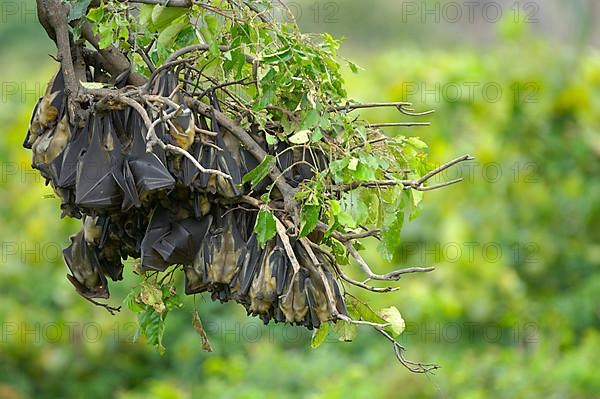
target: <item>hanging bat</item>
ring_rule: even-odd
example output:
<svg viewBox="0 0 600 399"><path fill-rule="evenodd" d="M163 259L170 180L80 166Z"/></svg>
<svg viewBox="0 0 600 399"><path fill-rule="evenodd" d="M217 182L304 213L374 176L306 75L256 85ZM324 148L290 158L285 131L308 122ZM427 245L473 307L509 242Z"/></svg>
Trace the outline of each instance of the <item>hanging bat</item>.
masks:
<svg viewBox="0 0 600 399"><path fill-rule="evenodd" d="M183 105L179 105L183 108L180 108L179 115L172 119L169 131L171 136L172 142L177 146L187 151L194 142L196 131L195 115L190 109Z"/></svg>
<svg viewBox="0 0 600 399"><path fill-rule="evenodd" d="M48 85L44 95L38 101L34 109L30 122L30 126L23 145L26 148L31 149L37 138L41 135L56 122L59 116L64 111L64 87L65 89L64 77L62 73L62 69L59 69Z"/></svg>
<svg viewBox="0 0 600 399"><path fill-rule="evenodd" d="M88 299L97 298L109 298L109 293L106 279L100 269L100 264L96 254L89 246L84 237L84 231L82 230L75 235L71 237L71 245L64 250L63 253L66 263L71 273L67 277L74 286L79 294Z"/></svg>
<svg viewBox="0 0 600 399"><path fill-rule="evenodd" d="M197 261L206 263L210 281L229 285L238 270L237 268L239 259L242 255L242 251L245 245L245 241L242 236L237 225L234 212L214 207L212 224L207 236L203 242L204 251L199 252L200 256Z"/></svg>
<svg viewBox="0 0 600 399"><path fill-rule="evenodd" d="M208 215L200 220L193 218L188 218L184 220L170 223L170 229L152 244L152 248L162 257L164 261L170 264L177 264L188 265L193 263L200 246L204 241L207 233L212 224L212 216Z"/></svg>
<svg viewBox="0 0 600 399"><path fill-rule="evenodd" d="M146 143L143 134L146 130L141 118L130 118L131 121L129 130L134 137L131 150L128 158L129 166L136 184L139 198L142 200L147 197L153 192L163 190L169 190L174 187L175 181L159 157L153 152L150 153L146 152Z"/></svg>
<svg viewBox="0 0 600 399"><path fill-rule="evenodd" d="M153 249L153 244L170 231L172 219L172 214L166 209L159 206L152 211L149 223L141 244L141 265L143 270L149 270L164 271L169 267L169 263L165 261L161 255Z"/></svg>
<svg viewBox="0 0 600 399"><path fill-rule="evenodd" d="M293 323L303 323L308 313L307 301L304 286L307 275L305 271L301 269L298 273L295 274L290 285L287 289L285 294L280 297L279 306L280 309L285 316L286 322Z"/></svg>
<svg viewBox="0 0 600 399"><path fill-rule="evenodd" d="M77 179L77 165L79 160L86 151L89 144L90 130L90 120L88 120L83 128L76 128L70 142L66 147L63 155L57 185L63 188L70 188L75 187Z"/></svg>
<svg viewBox="0 0 600 399"><path fill-rule="evenodd" d="M109 119L104 116L95 116L92 126L92 138L88 149L80 159L77 166L76 187L75 204L84 208L102 209L114 207L120 204L120 193L116 182L112 174L110 155L109 150L111 139L105 135L105 124Z"/></svg>

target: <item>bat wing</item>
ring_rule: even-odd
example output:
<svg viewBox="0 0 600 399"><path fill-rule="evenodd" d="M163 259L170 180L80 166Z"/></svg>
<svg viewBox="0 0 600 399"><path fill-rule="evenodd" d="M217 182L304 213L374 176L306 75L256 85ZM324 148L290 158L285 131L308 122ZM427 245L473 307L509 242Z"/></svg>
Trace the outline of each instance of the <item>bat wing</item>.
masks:
<svg viewBox="0 0 600 399"><path fill-rule="evenodd" d="M181 174L182 178L182 182L185 186L190 187L193 183L197 176L199 172L198 168L187 158L184 158L182 162L182 172ZM199 142L195 142L190 148L189 152L200 164L201 160L200 157L202 146Z"/></svg>
<svg viewBox="0 0 600 399"><path fill-rule="evenodd" d="M86 150L89 144L89 120L83 129L76 129L70 142L66 147L63 155L58 182L57 181L59 187L68 188L74 187L76 183L77 170L77 166L79 159Z"/></svg>
<svg viewBox="0 0 600 399"><path fill-rule="evenodd" d="M232 180L229 180L219 176L216 177L218 190L219 194L225 197L236 197L242 195L242 192L239 186L241 183L242 178L240 166L234 158L235 151L239 151L239 142L238 144L238 148L231 148L232 146L227 145L223 137L224 131L216 137L216 143L219 148L223 149L223 151L217 151L216 157L218 170L230 176ZM215 121L214 126L218 126ZM218 127L215 131L219 131Z"/></svg>
<svg viewBox="0 0 600 399"><path fill-rule="evenodd" d="M113 148L110 152L111 170L113 177L121 192L122 200L121 207L122 211L127 211L133 207L140 207L141 203L136 189L134 177L128 162L125 159L122 146L116 135L113 131L106 132L111 136L111 140L113 144Z"/></svg>
<svg viewBox="0 0 600 399"><path fill-rule="evenodd" d="M164 271L169 265L159 253L154 250L153 244L171 230L171 224L173 220L172 214L167 210L161 207L156 207L152 213L152 215L143 239L141 243L141 265L144 270L151 270Z"/></svg>
<svg viewBox="0 0 600 399"><path fill-rule="evenodd" d="M80 159L77 168L76 199L76 205L87 208L110 208L120 203L121 196L116 182L112 174L110 156L101 142L102 129L103 127L102 123L104 118L98 116L94 122L94 130L92 134L92 139L88 149Z"/></svg>
<svg viewBox="0 0 600 399"><path fill-rule="evenodd" d="M208 169L216 169L217 162L216 157L216 149L210 146L206 145L202 145L200 151L200 164L204 167ZM214 176L204 173L198 177L197 182L197 186L202 189L206 190L212 194L216 194L216 186L214 180Z"/></svg>
<svg viewBox="0 0 600 399"><path fill-rule="evenodd" d="M136 187L139 197L143 198L152 192L162 190L169 190L173 188L175 184L175 180L171 175L163 163L156 154L146 152L146 144L142 134L141 126L139 130L134 130L134 140L129 161L129 165L134 179L136 183Z"/></svg>

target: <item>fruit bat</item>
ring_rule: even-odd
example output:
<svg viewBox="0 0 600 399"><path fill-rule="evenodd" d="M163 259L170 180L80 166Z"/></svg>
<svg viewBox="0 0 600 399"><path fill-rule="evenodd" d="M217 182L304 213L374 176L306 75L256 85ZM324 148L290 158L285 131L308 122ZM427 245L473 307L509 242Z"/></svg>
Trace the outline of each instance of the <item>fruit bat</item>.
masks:
<svg viewBox="0 0 600 399"><path fill-rule="evenodd" d="M49 167L51 163L55 161L58 156L62 154L67 144L71 137L71 131L66 113L55 128L46 130L42 135L37 138L32 147L33 153L33 165L37 168ZM56 181L59 176L53 176Z"/></svg>
<svg viewBox="0 0 600 399"><path fill-rule="evenodd" d="M84 236L84 231L82 230L71 237L71 245L64 250L63 253L66 263L71 273L67 277L74 286L79 294L88 299L97 298L109 298L109 293L106 279L101 271L99 261L96 254L87 243Z"/></svg>
<svg viewBox="0 0 600 399"><path fill-rule="evenodd" d="M66 147L62 159L59 176L57 183L58 186L64 188L70 188L75 187L77 172L77 165L80 158L87 149L89 142L90 119L88 119L84 128L76 128L72 136L70 142Z"/></svg>
<svg viewBox="0 0 600 399"><path fill-rule="evenodd" d="M59 116L64 110L65 106L64 89L65 88L64 77L60 68L57 73L52 79L48 85L44 95L37 102L30 121L30 126L23 145L26 148L31 149L38 137L46 130L56 123Z"/></svg>
<svg viewBox="0 0 600 399"><path fill-rule="evenodd" d="M286 293L281 296L279 303L280 309L285 316L288 323L303 323L308 313L307 301L306 297L304 284L307 276L305 271L301 269L298 273L295 274L291 283Z"/></svg>
<svg viewBox="0 0 600 399"><path fill-rule="evenodd" d="M253 233L246 243L246 251L240 259L241 261L237 277L234 281L234 283L240 286L237 290L241 298L247 296L255 277L258 273L264 257L266 253L266 251L260 248L256 235Z"/></svg>
<svg viewBox="0 0 600 399"><path fill-rule="evenodd" d="M163 271L167 269L169 265L164 259L153 247L154 243L170 231L172 218L172 214L166 209L159 206L153 210L148 226L141 244L141 265L143 270L150 270Z"/></svg>
<svg viewBox="0 0 600 399"><path fill-rule="evenodd" d="M129 130L134 137L130 153L128 158L129 166L136 184L136 188L140 199L147 197L154 191L165 190L169 190L173 188L175 184L175 180L171 175L159 157L154 152L146 153L146 143L143 135L146 130L141 119L137 117L130 125Z"/></svg>
<svg viewBox="0 0 600 399"><path fill-rule="evenodd" d="M121 209L125 212L129 210L133 207L141 207L141 202L136 187L135 180L129 164L124 155L125 150L121 142L118 137L117 129L114 128L113 122L116 118L108 119L105 128L107 143L110 143L112 148L106 148L109 152L112 175L120 191L121 197Z"/></svg>
<svg viewBox="0 0 600 399"><path fill-rule="evenodd" d="M302 269L295 273L280 237L272 240L262 249L253 230L257 213L240 208L238 197L250 191L249 184L241 185L241 177L260 164L232 133L220 126L214 113L211 118L198 115L183 104L180 93L171 98L183 108L170 124L161 123L156 126L156 135L166 143L172 143L186 150L205 168L219 170L231 176L231 180L201 172L188 158L167 152L158 145L147 153L146 144L147 128L137 111L129 109L96 110L93 103L88 104L89 116L83 126L70 126L65 109L64 80L60 70L34 108L24 146L33 150L33 162L61 199L62 214L82 218L83 229L71 239L71 245L63 252L70 272L68 278L82 296L89 300L108 297L107 278L122 280L123 270L122 260L128 257L141 258L143 270L165 271L172 264L180 264L184 267L186 294L209 291L213 300L225 301L234 300L243 305L249 313L258 316L266 323L271 320L303 325L311 329L332 318L334 312L347 314L340 288L330 270L329 260L318 254L319 265L315 264L299 242L293 242L293 249ZM316 170L324 170L328 163L326 154L316 149L299 148L289 151L284 144L267 145L265 133L251 120L249 134L266 153L277 156L277 165L285 174L285 178L293 187L313 177ZM152 94L171 96L178 85L178 72L164 71L157 75L150 85ZM253 191L253 196L261 195L272 181L267 177ZM213 109L220 110L220 104L214 91L207 91ZM329 305L325 287L333 293L335 304ZM217 134L196 134L197 127ZM147 110L152 118L157 118L156 112L150 106Z"/></svg>
<svg viewBox="0 0 600 399"><path fill-rule="evenodd" d="M171 120L171 124L169 131L173 144L187 151L194 142L196 131L195 115L190 109L182 105L178 115Z"/></svg>
<svg viewBox="0 0 600 399"><path fill-rule="evenodd" d="M258 274L254 279L250 289L249 295L251 300L250 309L253 314L268 314L273 304L277 299L277 281L274 275L275 269L280 267L280 263L284 262L280 249L275 247L275 240L271 240L267 245L266 249L267 255L263 257L263 261L260 266L260 270Z"/></svg>
<svg viewBox="0 0 600 399"><path fill-rule="evenodd" d="M229 284L238 271L238 263L245 245L245 241L242 237L237 224L235 211L227 211L215 206L211 227L201 247L195 262L204 263L210 280L215 283Z"/></svg>
<svg viewBox="0 0 600 399"><path fill-rule="evenodd" d="M213 114L211 118L211 131L217 133L215 140L215 145L223 151L215 150L216 160L216 168L231 177L231 179L227 179L221 176L213 176L216 180L217 192L221 195L227 198L234 198L243 194L239 187L242 179L241 166L240 145L239 141L228 132L222 130L217 120L215 112L220 111L219 103L215 93L213 92L210 97L213 108Z"/></svg>
<svg viewBox="0 0 600 399"><path fill-rule="evenodd" d="M152 244L152 248L169 264L192 264L201 245L205 241L205 237L212 223L212 216L208 215L200 220L193 218L188 218L178 222L173 221L170 225L170 229Z"/></svg>
<svg viewBox="0 0 600 399"><path fill-rule="evenodd" d="M92 136L91 141L87 150L79 160L77 166L76 189L75 201L76 205L85 208L103 209L114 207L120 203L120 193L116 182L112 174L111 163L109 152L112 148L109 144L111 141L104 130L105 124L108 120L105 116L96 116L92 124Z"/></svg>

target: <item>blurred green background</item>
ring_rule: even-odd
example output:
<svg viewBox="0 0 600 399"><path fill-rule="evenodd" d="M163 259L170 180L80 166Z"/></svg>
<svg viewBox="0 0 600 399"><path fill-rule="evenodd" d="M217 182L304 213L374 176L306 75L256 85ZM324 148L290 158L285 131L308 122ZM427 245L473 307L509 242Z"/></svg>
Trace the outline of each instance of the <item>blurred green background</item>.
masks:
<svg viewBox="0 0 600 399"><path fill-rule="evenodd" d="M430 144L430 158L437 163L468 152L478 159L445 175L447 179L463 176L465 183L426 194L422 215L406 227L394 264L383 262L373 245L366 256L378 271L406 265L438 267L434 274L404 277L400 291L386 296L358 293L377 307L398 306L408 325L402 339L410 359L437 363L443 367L432 376L413 375L396 363L389 345L366 329L352 345L329 340L317 350L310 350L310 334L302 329L264 326L235 305L219 305L199 296L196 301L215 351L205 354L190 322L194 304L189 297L183 310L168 316L164 357L142 342L133 344L134 318L127 310L114 317L82 300L66 280L61 251L80 222L59 219L59 206L40 177L29 168L31 154L21 147L32 107L56 68L53 46L35 19L33 0L0 2L1 137L0 230L0 398L198 398L600 398L600 116L600 53L597 47L599 12L597 1L540 1L536 2L476 1L472 12L461 2L379 0L367 2L345 0L289 2L302 28L312 32L328 31L348 38L343 53L365 68L357 76L347 71L348 90L353 98L365 101L413 101L417 110L436 109L431 127L390 132L417 135ZM116 305L136 282L129 271L123 283L111 285L112 303ZM380 110L365 114L373 121L402 121L395 112Z"/></svg>

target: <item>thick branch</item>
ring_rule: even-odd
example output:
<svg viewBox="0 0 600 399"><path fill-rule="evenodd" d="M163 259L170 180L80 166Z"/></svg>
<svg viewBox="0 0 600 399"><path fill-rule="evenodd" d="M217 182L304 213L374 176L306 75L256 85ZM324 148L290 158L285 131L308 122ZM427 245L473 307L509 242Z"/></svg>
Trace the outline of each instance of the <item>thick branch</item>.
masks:
<svg viewBox="0 0 600 399"><path fill-rule="evenodd" d="M130 70L131 66L129 60L115 47L111 45L101 50L99 43L100 37L94 34L90 23L86 21L82 23L81 30L83 36L99 53L102 60L103 67L113 76L117 76L125 71ZM145 84L147 80L143 75L135 72L131 72L128 79L131 84L137 86L141 86Z"/></svg>
<svg viewBox="0 0 600 399"><path fill-rule="evenodd" d="M67 27L67 20L68 8L59 0L37 0L38 12L43 19L45 24L44 27L48 30L53 31L58 53L58 58L61 64L65 82L65 91L68 98L72 100L73 96L77 96L79 89L79 84L76 77L71 53L70 36Z"/></svg>

